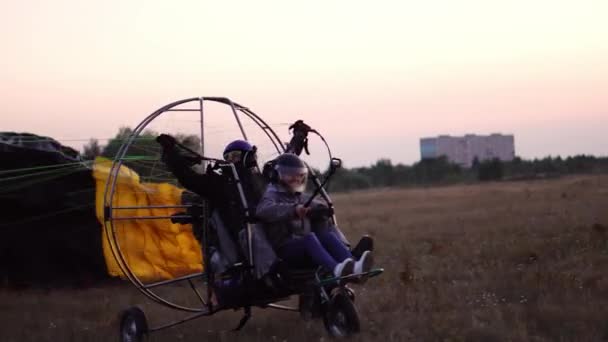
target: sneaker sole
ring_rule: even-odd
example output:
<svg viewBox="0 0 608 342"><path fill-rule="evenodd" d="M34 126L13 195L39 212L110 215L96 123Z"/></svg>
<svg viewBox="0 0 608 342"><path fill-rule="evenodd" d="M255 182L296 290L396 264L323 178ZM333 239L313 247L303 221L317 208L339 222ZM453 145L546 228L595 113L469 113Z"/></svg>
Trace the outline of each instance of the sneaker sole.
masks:
<svg viewBox="0 0 608 342"><path fill-rule="evenodd" d="M354 272L354 262L350 262L345 265L344 268L341 273L341 277L352 275Z"/></svg>
<svg viewBox="0 0 608 342"><path fill-rule="evenodd" d="M373 266L374 263L373 256L370 252L365 259L362 265L362 273L366 273L370 271Z"/></svg>

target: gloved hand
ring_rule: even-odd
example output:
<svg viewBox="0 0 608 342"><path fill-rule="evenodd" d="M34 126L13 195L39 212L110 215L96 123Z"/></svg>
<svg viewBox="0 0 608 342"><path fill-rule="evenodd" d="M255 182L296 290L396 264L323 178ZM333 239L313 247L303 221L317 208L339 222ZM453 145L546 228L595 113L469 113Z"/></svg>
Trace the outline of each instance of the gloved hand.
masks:
<svg viewBox="0 0 608 342"><path fill-rule="evenodd" d="M289 130L293 130L293 136L288 144L287 149L288 152L294 153L299 156L303 149L309 156L308 145L308 139L307 137L309 132L314 132L316 131L306 124L301 120L298 120L289 127Z"/></svg>
<svg viewBox="0 0 608 342"><path fill-rule="evenodd" d="M294 134L299 133L306 134L311 131L314 131L311 127L303 122L303 120L298 120L289 126L289 130L293 130Z"/></svg>
<svg viewBox="0 0 608 342"><path fill-rule="evenodd" d="M174 147L177 142L175 138L173 136L166 134L160 134L156 139L156 140L163 148L164 149L170 149Z"/></svg>
<svg viewBox="0 0 608 342"><path fill-rule="evenodd" d="M314 220L324 218L328 218L332 216L333 216L334 212L332 208L330 208L323 206L318 206L314 207L311 207L307 212L307 216L312 220Z"/></svg>

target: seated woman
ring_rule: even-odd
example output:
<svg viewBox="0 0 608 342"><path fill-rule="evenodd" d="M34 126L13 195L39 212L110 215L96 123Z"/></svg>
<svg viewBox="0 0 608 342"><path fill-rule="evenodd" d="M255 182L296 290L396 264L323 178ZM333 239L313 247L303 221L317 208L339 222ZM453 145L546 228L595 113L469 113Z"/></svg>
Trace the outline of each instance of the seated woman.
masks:
<svg viewBox="0 0 608 342"><path fill-rule="evenodd" d="M292 265L308 259L332 272L334 276L340 277L352 274L360 274L369 271L372 265L371 251L364 251L356 262L350 251L333 231L329 229L315 229L311 222L311 218L317 210L313 210L303 205L309 197L302 194L306 185L308 170L303 161L296 154L286 153L278 157L275 164L276 178L267 188L257 208L256 216L264 223L264 227L267 236L279 257ZM317 202L317 207L322 204Z"/></svg>

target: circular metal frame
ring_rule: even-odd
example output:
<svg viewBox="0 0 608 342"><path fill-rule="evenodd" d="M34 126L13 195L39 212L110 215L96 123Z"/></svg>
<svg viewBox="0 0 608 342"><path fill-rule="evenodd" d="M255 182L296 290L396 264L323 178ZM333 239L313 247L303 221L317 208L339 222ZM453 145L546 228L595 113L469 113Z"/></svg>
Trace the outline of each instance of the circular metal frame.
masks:
<svg viewBox="0 0 608 342"><path fill-rule="evenodd" d="M158 109L143 120L123 142L116 155L109 173L104 194L104 222L106 237L109 243L112 254L122 272L140 292L152 300L162 305L179 310L198 313L204 312L209 309L205 307L190 307L179 305L164 298L153 292L150 285L144 284L135 274L126 261L116 234L114 213L115 209L112 204L116 191L116 186L120 169L123 164L126 153L135 140L153 120L168 111L180 111L174 107L197 101L202 119L203 114L204 102L209 101L221 103L230 106L244 139L247 140L247 136L240 119L239 113L253 121L266 135L272 143L278 153L285 152L285 147L278 136L267 123L251 110L234 102L227 98L219 97L195 97L174 102ZM201 142L204 143L204 126L201 122ZM184 208L183 204L173 206L162 206L166 208ZM205 302L194 288L193 289L204 304ZM153 205L141 208L155 208ZM185 280L194 276L185 276Z"/></svg>

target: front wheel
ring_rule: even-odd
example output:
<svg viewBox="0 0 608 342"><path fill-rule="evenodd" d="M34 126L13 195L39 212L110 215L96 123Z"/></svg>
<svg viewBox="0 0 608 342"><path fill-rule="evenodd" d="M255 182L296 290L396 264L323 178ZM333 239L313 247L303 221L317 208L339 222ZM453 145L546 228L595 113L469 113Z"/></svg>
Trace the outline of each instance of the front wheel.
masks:
<svg viewBox="0 0 608 342"><path fill-rule="evenodd" d="M348 337L357 333L360 331L360 323L357 310L353 302L348 295L344 291L340 291L333 296L327 305L324 315L324 325L331 337Z"/></svg>
<svg viewBox="0 0 608 342"><path fill-rule="evenodd" d="M140 308L136 307L132 307L122 312L120 322L120 342L142 342L148 330L147 323L145 316L143 312Z"/></svg>

